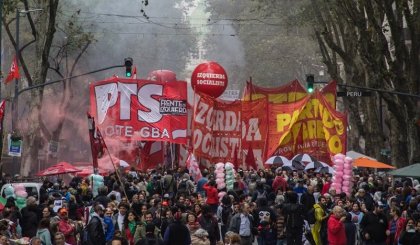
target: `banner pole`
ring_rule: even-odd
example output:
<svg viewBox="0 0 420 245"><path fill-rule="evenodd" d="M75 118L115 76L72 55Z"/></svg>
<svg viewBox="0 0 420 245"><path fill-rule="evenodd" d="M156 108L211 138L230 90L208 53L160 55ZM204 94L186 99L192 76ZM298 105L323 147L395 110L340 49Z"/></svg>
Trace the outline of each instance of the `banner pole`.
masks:
<svg viewBox="0 0 420 245"><path fill-rule="evenodd" d="M123 188L123 191L124 195L127 199L128 201L128 197L127 195L123 184L120 176L118 171L119 171L115 166L114 162L111 156L109 149L106 146L105 148L111 161L113 167L115 171L117 178L120 183L120 184Z"/></svg>

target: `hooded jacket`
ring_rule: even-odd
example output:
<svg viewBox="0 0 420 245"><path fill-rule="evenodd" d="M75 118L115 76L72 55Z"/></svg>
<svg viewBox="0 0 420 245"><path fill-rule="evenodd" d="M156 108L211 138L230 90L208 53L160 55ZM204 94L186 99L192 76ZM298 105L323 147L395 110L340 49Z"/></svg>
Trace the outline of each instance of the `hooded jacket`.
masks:
<svg viewBox="0 0 420 245"><path fill-rule="evenodd" d="M347 243L345 229L344 225L333 213L328 220L328 230L327 228L328 234L328 239L329 245L346 245Z"/></svg>

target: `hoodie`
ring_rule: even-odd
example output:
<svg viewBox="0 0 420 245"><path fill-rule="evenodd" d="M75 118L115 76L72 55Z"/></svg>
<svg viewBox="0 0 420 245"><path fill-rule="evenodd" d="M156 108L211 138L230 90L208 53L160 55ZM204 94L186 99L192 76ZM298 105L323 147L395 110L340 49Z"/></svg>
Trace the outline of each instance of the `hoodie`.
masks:
<svg viewBox="0 0 420 245"><path fill-rule="evenodd" d="M51 235L48 229L47 228L37 229L36 237L40 238L42 242L43 245L52 245L51 239Z"/></svg>

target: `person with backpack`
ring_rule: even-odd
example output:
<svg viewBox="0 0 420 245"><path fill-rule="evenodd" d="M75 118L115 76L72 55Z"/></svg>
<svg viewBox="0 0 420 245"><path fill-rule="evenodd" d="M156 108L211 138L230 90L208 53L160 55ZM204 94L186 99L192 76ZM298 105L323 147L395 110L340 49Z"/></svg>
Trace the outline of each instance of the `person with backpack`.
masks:
<svg viewBox="0 0 420 245"><path fill-rule="evenodd" d="M154 224L147 224L145 228L146 233L145 237L136 242L135 245L162 245L164 244L162 239L160 237L156 237L155 232L156 234L155 230L156 228Z"/></svg>
<svg viewBox="0 0 420 245"><path fill-rule="evenodd" d="M84 245L105 245L106 241L103 224L102 223L102 218L104 215L104 209L103 205L97 203L94 207L94 213L91 218L88 224L85 228L83 232L82 243Z"/></svg>
<svg viewBox="0 0 420 245"><path fill-rule="evenodd" d="M217 241L220 241L220 233L218 224L217 220L213 215L213 213L210 206L205 204L202 208L202 216L198 217L198 221L202 229L206 230L208 232L210 241L210 245L216 245Z"/></svg>
<svg viewBox="0 0 420 245"><path fill-rule="evenodd" d="M177 187L177 197L179 197L181 195L185 196L189 196L192 192L194 188L194 185L190 179L190 177L188 174L184 174L180 180Z"/></svg>
<svg viewBox="0 0 420 245"><path fill-rule="evenodd" d="M262 198L266 198L267 200L267 191L265 185L262 181L258 180L257 183L256 189L252 197L252 202L257 202L255 201Z"/></svg>
<svg viewBox="0 0 420 245"><path fill-rule="evenodd" d="M302 205L298 203L298 197L297 193L291 191L286 193L286 198L287 202L283 206L283 210L286 215L286 238L287 244L302 245L302 240L304 220L305 215L304 213L304 209Z"/></svg>
<svg viewBox="0 0 420 245"><path fill-rule="evenodd" d="M311 230L313 239L314 239L316 245L321 245L323 244L321 238L321 228L324 222L328 217L326 214L325 210L325 206L327 202L326 198L324 196L320 196L318 199L318 203L317 203L313 205L313 209L309 211L308 216L308 223L312 225L313 223L313 226Z"/></svg>

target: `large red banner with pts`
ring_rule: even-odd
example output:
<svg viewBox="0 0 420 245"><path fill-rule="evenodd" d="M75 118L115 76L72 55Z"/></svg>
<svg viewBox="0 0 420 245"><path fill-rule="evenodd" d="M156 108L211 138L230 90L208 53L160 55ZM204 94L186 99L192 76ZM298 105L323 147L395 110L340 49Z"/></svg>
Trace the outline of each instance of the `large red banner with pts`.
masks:
<svg viewBox="0 0 420 245"><path fill-rule="evenodd" d="M187 142L187 85L185 81L165 82L161 82L145 80L126 79L114 77L103 81L95 82L90 85L90 92L91 112L103 134L109 137L119 137L127 139L146 141L165 141L184 144Z"/></svg>

